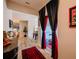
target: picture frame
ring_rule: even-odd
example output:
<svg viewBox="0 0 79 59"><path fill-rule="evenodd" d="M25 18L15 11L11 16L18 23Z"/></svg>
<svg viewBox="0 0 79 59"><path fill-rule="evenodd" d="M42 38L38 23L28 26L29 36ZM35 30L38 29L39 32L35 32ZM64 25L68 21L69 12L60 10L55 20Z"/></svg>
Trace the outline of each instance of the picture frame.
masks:
<svg viewBox="0 0 79 59"><path fill-rule="evenodd" d="M69 27L76 27L76 6L73 6L73 7L69 9Z"/></svg>

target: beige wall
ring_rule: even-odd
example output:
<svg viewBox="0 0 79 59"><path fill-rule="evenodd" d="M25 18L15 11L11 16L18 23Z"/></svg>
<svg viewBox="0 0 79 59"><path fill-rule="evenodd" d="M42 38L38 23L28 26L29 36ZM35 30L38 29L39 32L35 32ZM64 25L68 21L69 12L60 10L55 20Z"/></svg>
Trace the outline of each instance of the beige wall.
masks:
<svg viewBox="0 0 79 59"><path fill-rule="evenodd" d="M9 28L9 19L12 20L12 11L8 9L6 5L6 1L4 0L3 1L3 30L6 31L12 30L12 28ZM6 24L7 24L7 25L6 26Z"/></svg>
<svg viewBox="0 0 79 59"><path fill-rule="evenodd" d="M58 19L58 34L59 48L59 59L76 59L76 28L70 28L69 25L69 8L75 6L76 5L76 1L74 0L60 0L59 6Z"/></svg>

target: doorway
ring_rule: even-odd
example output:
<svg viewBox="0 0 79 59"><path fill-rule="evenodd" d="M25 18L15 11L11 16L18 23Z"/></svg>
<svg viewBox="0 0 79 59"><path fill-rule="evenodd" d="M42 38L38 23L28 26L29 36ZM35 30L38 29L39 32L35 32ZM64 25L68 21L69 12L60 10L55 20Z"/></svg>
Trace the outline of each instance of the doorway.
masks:
<svg viewBox="0 0 79 59"><path fill-rule="evenodd" d="M20 21L20 29L19 30L20 34L20 38L26 37L25 36L25 34L27 38L28 36L28 21Z"/></svg>

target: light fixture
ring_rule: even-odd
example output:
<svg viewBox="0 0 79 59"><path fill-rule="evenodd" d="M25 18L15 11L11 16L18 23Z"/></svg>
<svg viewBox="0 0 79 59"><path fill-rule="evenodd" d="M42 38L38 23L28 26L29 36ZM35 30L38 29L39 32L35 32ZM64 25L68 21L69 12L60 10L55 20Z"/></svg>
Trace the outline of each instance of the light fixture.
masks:
<svg viewBox="0 0 79 59"><path fill-rule="evenodd" d="M29 5L31 3L28 2L24 2Z"/></svg>

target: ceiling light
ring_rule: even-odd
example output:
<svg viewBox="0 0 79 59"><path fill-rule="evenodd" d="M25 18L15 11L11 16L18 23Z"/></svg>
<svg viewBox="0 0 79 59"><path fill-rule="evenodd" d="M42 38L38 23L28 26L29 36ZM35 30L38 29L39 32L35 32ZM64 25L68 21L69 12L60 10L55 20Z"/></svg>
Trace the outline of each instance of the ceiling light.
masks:
<svg viewBox="0 0 79 59"><path fill-rule="evenodd" d="M29 5L31 3L28 2L24 2Z"/></svg>

